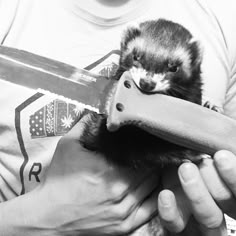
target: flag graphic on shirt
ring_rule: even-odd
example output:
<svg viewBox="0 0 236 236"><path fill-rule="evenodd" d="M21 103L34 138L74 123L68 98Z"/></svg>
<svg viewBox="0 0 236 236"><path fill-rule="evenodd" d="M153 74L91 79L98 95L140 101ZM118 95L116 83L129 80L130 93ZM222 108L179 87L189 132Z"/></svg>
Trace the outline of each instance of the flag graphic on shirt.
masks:
<svg viewBox="0 0 236 236"><path fill-rule="evenodd" d="M47 105L43 107L30 116L30 121L29 119L31 138L40 138L54 136L59 136L63 135L69 131L75 124L80 118L83 108L66 102L61 100L56 99Z"/></svg>

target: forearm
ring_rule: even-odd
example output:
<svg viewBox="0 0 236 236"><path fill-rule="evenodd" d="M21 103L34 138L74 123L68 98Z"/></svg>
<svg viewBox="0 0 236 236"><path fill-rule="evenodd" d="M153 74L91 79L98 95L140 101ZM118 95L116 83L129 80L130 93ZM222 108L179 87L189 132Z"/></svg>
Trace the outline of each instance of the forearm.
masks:
<svg viewBox="0 0 236 236"><path fill-rule="evenodd" d="M52 226L51 229L48 225L47 219L50 214L51 209L43 204L47 204L41 196L40 192L36 189L36 190L8 201L0 204L0 235L7 236L30 236L34 235L36 236L40 235L41 236L48 235L52 236L57 235Z"/></svg>

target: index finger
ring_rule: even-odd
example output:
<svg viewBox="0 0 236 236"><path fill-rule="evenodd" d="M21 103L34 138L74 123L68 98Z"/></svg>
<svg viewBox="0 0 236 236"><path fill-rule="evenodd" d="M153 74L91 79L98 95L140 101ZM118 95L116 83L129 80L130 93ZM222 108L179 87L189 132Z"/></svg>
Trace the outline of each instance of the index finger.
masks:
<svg viewBox="0 0 236 236"><path fill-rule="evenodd" d="M207 228L212 229L217 228L221 226L224 219L222 212L213 199L203 181L200 175L198 168L194 164L190 163L183 163L179 168L178 172L181 184L184 191L188 199L193 212L194 216L198 222Z"/></svg>

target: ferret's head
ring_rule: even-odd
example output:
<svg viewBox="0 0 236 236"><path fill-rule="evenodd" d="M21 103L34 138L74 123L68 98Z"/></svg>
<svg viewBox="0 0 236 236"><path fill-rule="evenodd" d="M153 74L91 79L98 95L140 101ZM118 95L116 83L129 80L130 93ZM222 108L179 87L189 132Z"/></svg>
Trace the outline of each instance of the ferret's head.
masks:
<svg viewBox="0 0 236 236"><path fill-rule="evenodd" d="M190 92L189 87L195 86L201 88L200 76L201 54L198 42L194 41L190 32L182 26L176 23L162 19L155 21L149 21L142 23L137 27L128 28L125 32L121 45L121 53L120 66L122 71L130 71L133 78L137 86L143 91L147 93L162 93L189 100L191 99L186 98L185 94Z"/></svg>

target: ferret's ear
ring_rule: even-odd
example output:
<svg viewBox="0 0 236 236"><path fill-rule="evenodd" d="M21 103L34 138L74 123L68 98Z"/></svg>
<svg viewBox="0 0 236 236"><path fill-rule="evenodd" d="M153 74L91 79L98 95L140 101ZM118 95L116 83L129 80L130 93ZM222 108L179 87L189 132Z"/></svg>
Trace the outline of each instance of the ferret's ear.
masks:
<svg viewBox="0 0 236 236"><path fill-rule="evenodd" d="M134 25L130 26L124 31L123 36L121 42L121 50L123 51L127 49L127 46L129 42L133 40L137 37L141 35L141 31L139 27L139 25Z"/></svg>
<svg viewBox="0 0 236 236"><path fill-rule="evenodd" d="M191 54L192 64L193 68L199 67L200 66L202 62L203 52L202 46L198 40L194 39L193 39L189 42L192 55Z"/></svg>

